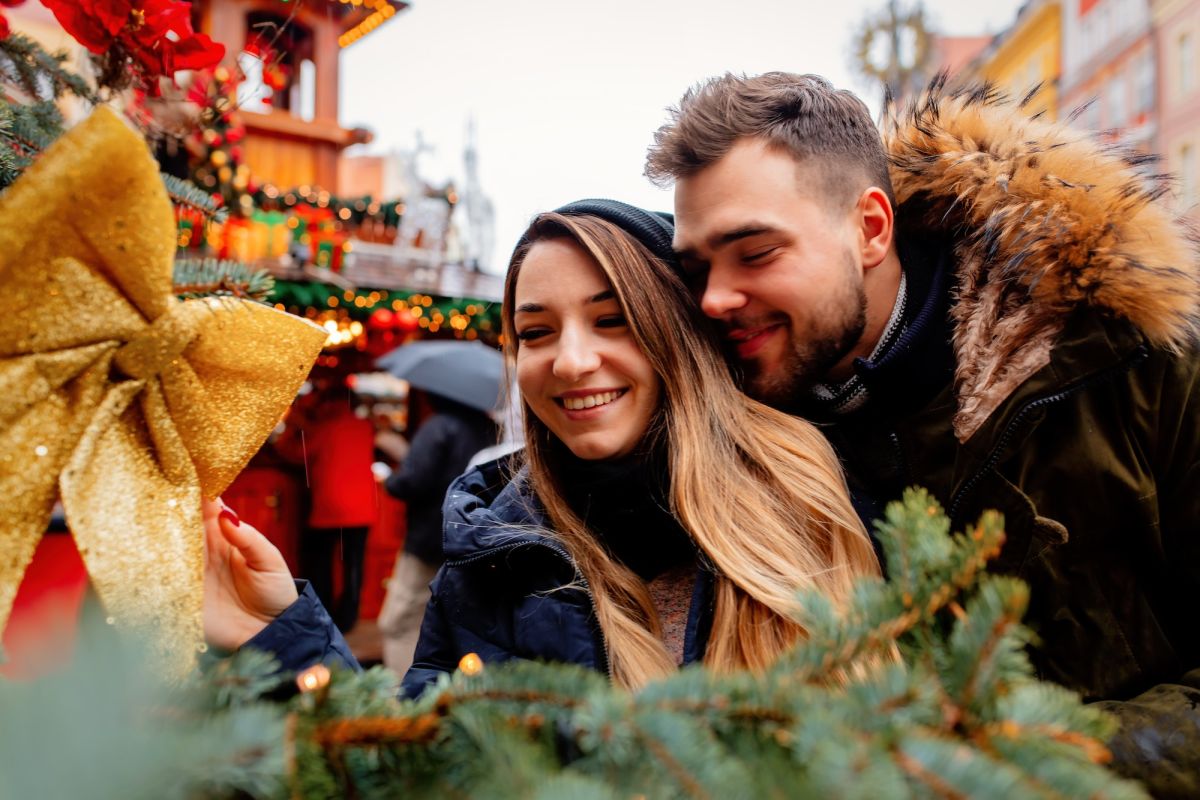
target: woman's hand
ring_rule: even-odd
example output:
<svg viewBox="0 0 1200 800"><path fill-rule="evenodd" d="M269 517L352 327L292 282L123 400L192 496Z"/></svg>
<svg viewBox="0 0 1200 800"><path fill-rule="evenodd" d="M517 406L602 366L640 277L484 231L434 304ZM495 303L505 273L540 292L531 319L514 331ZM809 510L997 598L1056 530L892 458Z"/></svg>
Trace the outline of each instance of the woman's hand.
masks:
<svg viewBox="0 0 1200 800"><path fill-rule="evenodd" d="M248 524L239 522L235 513L220 501L205 501L202 506L207 556L205 573L203 619L206 638L211 645L227 650L235 650L262 630L298 598L295 584L281 553L264 535Z"/></svg>

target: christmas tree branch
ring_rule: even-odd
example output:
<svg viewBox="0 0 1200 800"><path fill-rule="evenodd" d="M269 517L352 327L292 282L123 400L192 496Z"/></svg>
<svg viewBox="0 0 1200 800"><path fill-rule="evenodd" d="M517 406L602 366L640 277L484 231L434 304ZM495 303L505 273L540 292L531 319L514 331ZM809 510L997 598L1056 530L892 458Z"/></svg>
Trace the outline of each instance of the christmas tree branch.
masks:
<svg viewBox="0 0 1200 800"><path fill-rule="evenodd" d="M189 299L208 297L228 297L266 302L274 287L274 278L265 270L254 270L239 262L229 260L184 258L176 260L174 272L174 294Z"/></svg>
<svg viewBox="0 0 1200 800"><path fill-rule="evenodd" d="M201 213L211 220L222 223L228 218L228 208L219 208L211 196L189 181L164 173L162 177L170 198L175 205L191 208Z"/></svg>
<svg viewBox="0 0 1200 800"><path fill-rule="evenodd" d="M702 800L707 800L710 796L699 783L694 780L686 769L670 752L668 748L655 737L650 735L635 724L633 729L639 740L644 743L649 753L660 763L665 767L667 772L690 797Z"/></svg>

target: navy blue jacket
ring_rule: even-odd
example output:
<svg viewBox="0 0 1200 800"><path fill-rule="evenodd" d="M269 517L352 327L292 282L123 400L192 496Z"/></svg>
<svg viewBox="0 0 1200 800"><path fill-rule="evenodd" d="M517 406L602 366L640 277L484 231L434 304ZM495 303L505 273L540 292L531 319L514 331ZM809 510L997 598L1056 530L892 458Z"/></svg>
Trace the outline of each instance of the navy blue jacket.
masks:
<svg viewBox="0 0 1200 800"><path fill-rule="evenodd" d="M417 696L442 673L454 671L463 655L474 652L486 663L520 658L573 663L608 673L605 641L594 614L591 597L563 546L544 533L541 506L520 477L507 483L503 460L485 463L461 476L450 486L443 508L445 524L444 545L446 560L431 585L432 596L427 608L414 661L402 684L406 695ZM694 592L685 635L684 664L702 660L711 626L712 576L701 568Z"/></svg>
<svg viewBox="0 0 1200 800"><path fill-rule="evenodd" d="M435 577L412 667L403 678L403 693L415 698L441 674L455 671L462 656L474 652L487 664L520 658L573 663L608 673L605 641L594 614L591 597L562 546L539 529L544 518L540 505L521 478L507 483L502 459L473 468L451 484L443 504L445 562ZM299 670L319 661L358 666L324 609L308 589L294 605L246 645L275 653L286 670ZM698 572L685 635L684 664L702 660L712 623L712 574L702 567Z"/></svg>
<svg viewBox="0 0 1200 800"><path fill-rule="evenodd" d="M298 580L296 584L299 594L299 598L264 629L244 644L244 648L256 649L273 654L280 662L284 670L297 671L319 662L330 664L341 664L356 669L360 668L347 643L316 595L308 581Z"/></svg>

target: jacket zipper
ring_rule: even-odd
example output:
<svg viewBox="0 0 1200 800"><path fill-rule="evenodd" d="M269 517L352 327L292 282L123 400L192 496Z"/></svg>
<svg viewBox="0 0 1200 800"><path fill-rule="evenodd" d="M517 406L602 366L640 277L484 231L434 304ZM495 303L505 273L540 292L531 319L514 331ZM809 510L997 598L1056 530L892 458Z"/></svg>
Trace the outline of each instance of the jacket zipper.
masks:
<svg viewBox="0 0 1200 800"><path fill-rule="evenodd" d="M956 492L950 505L949 518L954 519L964 499L986 474L996 466L1013 435L1031 412L1064 400L1085 389L1095 385L1129 369L1148 358L1149 352L1145 345L1139 345L1134 351L1119 362L1105 369L1095 373L1056 393L1029 401L1023 406L1006 426L981 468Z"/></svg>
<svg viewBox="0 0 1200 800"><path fill-rule="evenodd" d="M598 622L594 598L587 580L571 557L564 548L546 541L531 541L527 540L500 545L466 558L445 561L448 566L460 566L491 557L500 552L524 546L533 546L546 548L557 554L572 568L580 583L588 600L592 618L597 620L598 642L603 674L611 680L611 668L606 637Z"/></svg>

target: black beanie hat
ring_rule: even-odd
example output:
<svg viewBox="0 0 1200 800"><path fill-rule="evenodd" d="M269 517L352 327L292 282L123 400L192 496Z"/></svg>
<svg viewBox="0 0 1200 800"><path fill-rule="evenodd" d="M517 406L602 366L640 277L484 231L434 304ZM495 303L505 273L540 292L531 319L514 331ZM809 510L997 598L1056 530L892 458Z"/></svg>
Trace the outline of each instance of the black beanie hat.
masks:
<svg viewBox="0 0 1200 800"><path fill-rule="evenodd" d="M577 216L588 215L597 217L617 226L638 240L654 255L669 264L673 264L676 259L672 246L673 232L673 215L665 212L650 212L622 202L608 199L584 199L567 204L553 211L566 216ZM527 237L523 236L516 246L519 250L527 241Z"/></svg>

